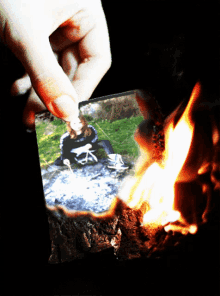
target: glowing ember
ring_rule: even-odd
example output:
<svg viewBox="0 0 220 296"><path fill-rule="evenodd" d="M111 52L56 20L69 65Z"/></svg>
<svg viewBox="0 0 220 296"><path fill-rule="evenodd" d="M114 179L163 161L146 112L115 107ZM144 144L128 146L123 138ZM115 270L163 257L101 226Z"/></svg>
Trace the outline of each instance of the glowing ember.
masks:
<svg viewBox="0 0 220 296"><path fill-rule="evenodd" d="M190 98L190 100L184 112L176 125L174 125L175 112L167 119L164 126L165 138L165 147L162 164L155 162L149 165L147 169L144 172L137 169L134 177L128 177L123 184L119 193L119 197L130 207L136 209L144 209L143 216L143 225L152 225L152 227L163 225L166 231L172 230L182 232L183 234L192 233L196 233L197 229L197 225L193 224L189 225L184 219L179 211L175 210L175 200L174 187L180 173L184 176L184 170L182 173L181 171L189 153L194 131L195 124L192 119L193 113L200 98L200 92L201 88L199 83L197 83L194 88ZM149 155L146 154L149 148L145 150L145 162L149 161ZM141 162L143 160L144 147L140 147L142 150ZM178 221L180 225L170 224Z"/></svg>

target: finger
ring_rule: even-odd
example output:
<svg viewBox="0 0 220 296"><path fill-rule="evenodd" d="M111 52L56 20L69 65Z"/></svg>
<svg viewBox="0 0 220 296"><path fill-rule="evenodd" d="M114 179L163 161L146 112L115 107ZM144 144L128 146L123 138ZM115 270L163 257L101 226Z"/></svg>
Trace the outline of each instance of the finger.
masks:
<svg viewBox="0 0 220 296"><path fill-rule="evenodd" d="M15 81L12 86L10 91L12 96L16 96L23 95L31 88L31 82L30 78L27 73L23 76L23 77Z"/></svg>
<svg viewBox="0 0 220 296"><path fill-rule="evenodd" d="M35 128L35 114L37 114L43 111L46 111L47 109L36 93L32 87L30 94L29 99L28 97L27 103L23 112L23 124L29 129L34 130Z"/></svg>
<svg viewBox="0 0 220 296"><path fill-rule="evenodd" d="M77 70L77 69L80 62L79 52L78 54L76 45L71 45L73 46L69 47L63 51L63 52L60 59L60 64L66 74L70 80L71 82L74 78L74 76Z"/></svg>
<svg viewBox="0 0 220 296"><path fill-rule="evenodd" d="M24 111L22 119L24 125L30 130L34 130L35 128L35 114L37 114L43 111L46 111L47 109L45 105L36 93L32 86ZM29 77L26 72L24 77L21 79L28 77L29 79L30 84L31 86L31 81ZM58 56L55 52L54 54L55 56L58 61Z"/></svg>
<svg viewBox="0 0 220 296"><path fill-rule="evenodd" d="M106 21L103 11L100 6L96 16L96 22L92 28L89 28L89 31L85 31L84 37L81 38L78 43L79 48L80 62L73 80L73 85L79 97L80 101L86 100L90 98L94 90L102 78L111 66L111 55L109 38L107 26ZM70 26L63 29L64 34L74 43L76 38L74 28ZM82 26L82 32L83 30L83 24ZM81 25L79 22L79 26Z"/></svg>
<svg viewBox="0 0 220 296"><path fill-rule="evenodd" d="M37 94L49 111L56 116L64 120L69 121L77 116L78 116L78 98L77 94L68 78L59 65L55 56L50 46L49 40L45 36L37 36L34 39L27 36L23 43L25 50L21 56L21 60L27 71L30 77L33 86Z"/></svg>

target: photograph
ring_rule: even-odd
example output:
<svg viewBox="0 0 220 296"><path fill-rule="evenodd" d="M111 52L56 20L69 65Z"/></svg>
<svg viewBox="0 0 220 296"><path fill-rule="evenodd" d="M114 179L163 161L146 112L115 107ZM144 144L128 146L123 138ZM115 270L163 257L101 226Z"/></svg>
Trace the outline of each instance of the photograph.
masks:
<svg viewBox="0 0 220 296"><path fill-rule="evenodd" d="M81 106L79 110L80 115L76 122L68 123L53 117L47 112L36 115L36 130L43 186L46 203L49 206L61 205L65 206L67 210L86 211L91 211L97 213L107 211L110 206L112 201L117 195L119 186L124 178L133 172L135 162L139 155L139 147L134 138L134 134L138 125L143 121L143 116L135 99L135 91L122 94L93 99L87 102L82 102Z"/></svg>
<svg viewBox="0 0 220 296"><path fill-rule="evenodd" d="M219 86L220 54L219 45L220 29L219 22L220 14L218 1L198 0L186 1L163 0L129 1L73 0L0 0L0 78L1 100L0 108L1 142L0 146L2 170L0 218L1 222L0 249L2 254L1 263L3 274L1 286L10 295L75 295L144 295L219 296L219 259L220 148L220 99Z"/></svg>

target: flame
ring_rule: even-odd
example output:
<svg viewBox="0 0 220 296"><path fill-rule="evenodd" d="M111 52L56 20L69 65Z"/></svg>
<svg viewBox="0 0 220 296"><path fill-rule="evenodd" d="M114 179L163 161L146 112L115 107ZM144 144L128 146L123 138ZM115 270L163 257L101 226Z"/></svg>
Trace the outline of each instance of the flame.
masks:
<svg viewBox="0 0 220 296"><path fill-rule="evenodd" d="M199 100L201 88L200 84L198 81L191 94L189 102L184 112L175 127L174 124L174 116L169 117L164 126L165 138L165 148L162 163L153 162L144 172L137 169L135 176L127 178L123 184L119 193L119 197L126 202L129 207L136 209L142 209L145 204L142 224L143 226L151 224L153 226L163 225L166 231L172 230L181 232L185 234L189 232L194 234L197 230L197 225L194 224L188 225L179 211L175 210L175 200L174 187L183 166L187 158L192 142L195 125L193 121L193 113ZM177 221L183 224L182 226L169 224ZM148 160L149 156L145 154ZM143 154L141 158L143 161Z"/></svg>

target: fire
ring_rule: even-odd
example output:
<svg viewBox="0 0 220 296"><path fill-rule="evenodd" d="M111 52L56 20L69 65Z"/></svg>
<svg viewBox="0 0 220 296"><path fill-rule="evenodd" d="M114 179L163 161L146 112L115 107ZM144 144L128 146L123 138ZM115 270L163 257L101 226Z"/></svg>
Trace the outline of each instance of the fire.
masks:
<svg viewBox="0 0 220 296"><path fill-rule="evenodd" d="M220 190L220 130L219 121L216 119L217 115L213 111L207 110L204 99L201 95L201 86L198 81L193 89L189 102L184 111L182 111L183 105L181 105L167 118L162 126L162 121L154 103L154 101L145 96L144 92L137 93L136 99L143 115L145 120L139 127L134 136L140 148L140 155L136 163L135 172L134 176L130 175L124 181L117 195L113 201L108 211L100 213L86 212L81 212L74 210L68 210L62 205L52 207L47 205L48 209L55 212L61 210L68 217L90 217L100 221L111 221L112 218L120 215L123 203L137 211L138 218L142 224L143 227L147 227L152 233L162 226L167 231L181 232L182 234L197 233L199 223L206 223L211 214L215 202L213 198L213 192ZM158 128L158 139L162 134L160 128L164 131L165 148L162 155L156 156L159 150L155 149L153 142L153 134L154 128ZM195 185L197 191L195 195L192 191L191 195L177 190L183 183L184 187L183 191ZM203 121L208 128L204 130ZM148 110L155 110L154 114Z"/></svg>
<svg viewBox="0 0 220 296"><path fill-rule="evenodd" d="M185 234L189 232L194 234L197 230L197 225L193 224L189 225L184 219L179 211L175 210L175 196L174 189L180 173L183 174L182 169L189 153L193 137L195 125L193 121L193 113L200 98L201 87L198 81L193 90L189 102L184 112L175 126L174 121L175 116L170 116L166 121L164 126L165 148L163 156L163 160L161 163L155 162L149 165L149 166L145 171L137 169L135 175L132 177L128 177L123 184L119 193L119 197L131 208L144 210L142 225L144 226L148 225L157 226L162 225L166 231L170 230L179 231ZM149 155L147 155L146 149L142 153L141 160L139 163L143 162L144 158L149 160ZM179 226L177 223L171 224L175 222L179 222Z"/></svg>

